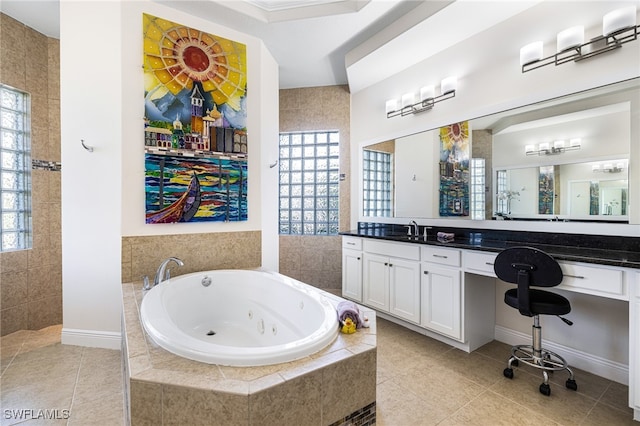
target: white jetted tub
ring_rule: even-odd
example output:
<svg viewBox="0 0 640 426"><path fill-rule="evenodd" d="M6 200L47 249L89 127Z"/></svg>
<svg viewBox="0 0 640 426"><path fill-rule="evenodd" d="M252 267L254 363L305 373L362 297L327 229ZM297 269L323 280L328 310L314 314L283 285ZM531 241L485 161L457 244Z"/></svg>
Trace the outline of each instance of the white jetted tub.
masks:
<svg viewBox="0 0 640 426"><path fill-rule="evenodd" d="M215 270L177 276L154 287L144 295L141 307L141 320L146 331L158 345L179 356L206 363L234 366L257 366L287 362L313 354L326 346L334 340L338 332L337 311L325 296L313 287L277 273L258 270Z"/></svg>

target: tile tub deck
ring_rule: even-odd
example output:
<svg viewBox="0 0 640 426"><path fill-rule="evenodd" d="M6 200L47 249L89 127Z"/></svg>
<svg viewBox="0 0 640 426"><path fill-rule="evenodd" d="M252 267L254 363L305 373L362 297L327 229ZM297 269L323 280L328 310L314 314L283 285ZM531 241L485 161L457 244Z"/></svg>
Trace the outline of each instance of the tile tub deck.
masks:
<svg viewBox="0 0 640 426"><path fill-rule="evenodd" d="M142 283L126 283L122 285L123 297L123 368L125 392L125 415L131 425L148 424L158 425L179 424L271 425L320 425L365 424L375 419L377 343L375 311L361 307L369 319L370 327L349 335L340 333L330 345L313 355L291 362L259 367L234 367L204 364L177 356L161 348L146 335L139 320L139 309L142 298ZM345 299L320 290L334 305Z"/></svg>

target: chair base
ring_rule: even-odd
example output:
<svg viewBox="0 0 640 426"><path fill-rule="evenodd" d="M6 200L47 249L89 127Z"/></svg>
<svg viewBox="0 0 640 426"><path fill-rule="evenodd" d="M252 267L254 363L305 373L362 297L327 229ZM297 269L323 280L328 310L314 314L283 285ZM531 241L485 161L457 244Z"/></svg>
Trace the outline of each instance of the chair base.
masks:
<svg viewBox="0 0 640 426"><path fill-rule="evenodd" d="M532 345L517 345L512 348L507 368L503 372L504 376L508 378L513 378L513 371L512 366L518 366L520 362L535 368L542 370L544 382L540 385L540 392L546 396L550 396L549 376L549 372L566 370L570 375L565 384L568 389L577 390L577 385L574 379L574 373L568 366L567 362L559 355L549 350L542 348L537 348Z"/></svg>

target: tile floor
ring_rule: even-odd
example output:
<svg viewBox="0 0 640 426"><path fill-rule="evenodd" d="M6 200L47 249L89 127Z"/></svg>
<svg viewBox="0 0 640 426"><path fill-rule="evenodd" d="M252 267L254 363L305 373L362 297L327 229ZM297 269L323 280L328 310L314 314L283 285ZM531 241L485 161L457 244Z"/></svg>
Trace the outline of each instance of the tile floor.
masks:
<svg viewBox="0 0 640 426"><path fill-rule="evenodd" d="M576 374L579 390L574 392L564 388L565 374L559 373L552 383L552 397L546 397L537 392L541 379L536 372L517 368L514 380L503 378L502 373L509 348L502 343L493 342L472 353L468 354L384 320L378 318L378 360L377 425L389 426L444 425L639 425L632 421L632 412L627 406L627 387L578 370ZM120 351L60 345L60 326L36 331L20 331L1 338L0 391L0 425L22 424L29 425L123 425L122 379L120 373ZM34 410L28 413L37 417L39 410L59 410L52 413L60 420L17 420L11 416L19 410Z"/></svg>

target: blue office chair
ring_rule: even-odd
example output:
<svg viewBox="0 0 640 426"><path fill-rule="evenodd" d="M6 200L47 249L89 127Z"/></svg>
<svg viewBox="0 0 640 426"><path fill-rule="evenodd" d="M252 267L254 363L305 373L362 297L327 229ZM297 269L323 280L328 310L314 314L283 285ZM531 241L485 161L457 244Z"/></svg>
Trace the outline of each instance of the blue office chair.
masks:
<svg viewBox="0 0 640 426"><path fill-rule="evenodd" d="M573 322L559 316L568 314L571 310L570 302L563 296L551 292L530 288L535 287L551 287L559 285L563 279L563 274L559 264L555 259L543 251L529 247L513 247L500 252L494 261L494 270L498 278L505 282L517 284L517 288L510 289L505 292L504 300L507 305L519 310L521 315L533 317L534 321L532 332L532 345L513 345L507 368L502 372L506 378L513 379L513 366L518 366L520 362L541 370L544 380L539 389L543 395L549 396L551 392L548 372L566 370L570 376L565 383L568 389L577 390L577 385L574 379L574 374L562 357L555 353L542 347L542 330L539 320L539 315L556 315L569 325Z"/></svg>

